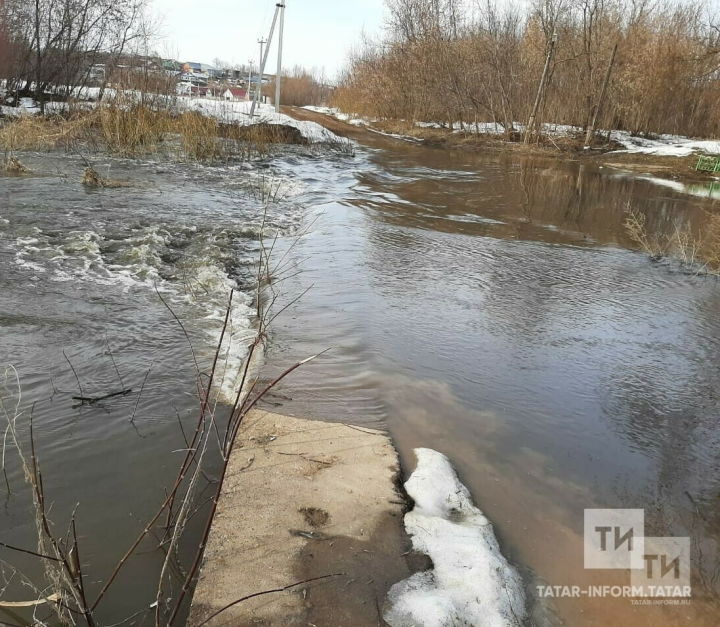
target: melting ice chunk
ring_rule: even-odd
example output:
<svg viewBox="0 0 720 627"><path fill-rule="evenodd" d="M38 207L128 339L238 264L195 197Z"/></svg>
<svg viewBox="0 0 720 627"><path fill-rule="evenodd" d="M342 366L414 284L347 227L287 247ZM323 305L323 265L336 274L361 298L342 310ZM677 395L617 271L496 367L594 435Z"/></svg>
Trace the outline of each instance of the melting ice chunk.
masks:
<svg viewBox="0 0 720 627"><path fill-rule="evenodd" d="M417 573L393 586L389 592L384 614L385 621L392 627L434 627L468 625L483 627L503 627L522 624L526 615L524 590L521 577L502 555L491 524L481 511L473 505L469 491L459 480L447 457L431 449L420 448L415 450L418 466L404 486L415 502L415 508L404 517L405 526L415 549L430 556L434 566L432 570Z"/></svg>

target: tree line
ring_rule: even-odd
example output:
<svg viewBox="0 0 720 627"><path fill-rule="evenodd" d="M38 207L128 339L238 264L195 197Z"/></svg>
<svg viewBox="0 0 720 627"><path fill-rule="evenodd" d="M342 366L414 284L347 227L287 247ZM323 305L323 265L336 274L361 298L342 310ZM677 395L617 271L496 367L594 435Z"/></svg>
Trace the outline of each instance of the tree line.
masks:
<svg viewBox="0 0 720 627"><path fill-rule="evenodd" d="M48 97L68 97L73 90L90 82L93 67L99 64L111 66L126 52L129 46L147 35L147 24L143 18L144 0L0 0L0 78L4 83L6 93L31 96L43 107Z"/></svg>
<svg viewBox="0 0 720 627"><path fill-rule="evenodd" d="M708 137L720 137L720 25L705 2L668 2L661 0L535 0L526 5L496 5L493 0L386 0L388 14L384 38L366 40L350 59L334 95L334 103L347 112L382 118L449 123L498 122L508 137L522 137L517 124L548 122L582 127L591 135L594 128L623 129L636 134L668 133Z"/></svg>

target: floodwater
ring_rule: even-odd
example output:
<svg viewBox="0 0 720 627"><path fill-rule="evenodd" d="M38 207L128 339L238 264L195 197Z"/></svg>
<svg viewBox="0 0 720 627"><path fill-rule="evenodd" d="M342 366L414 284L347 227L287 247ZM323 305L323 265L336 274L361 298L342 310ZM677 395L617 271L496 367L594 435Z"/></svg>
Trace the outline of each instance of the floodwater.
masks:
<svg viewBox="0 0 720 627"><path fill-rule="evenodd" d="M712 195L694 194L612 169L574 163L444 151L379 138L357 148L355 156L325 156L294 149L254 167L206 167L105 159L100 173L131 181L127 188L87 190L77 183L83 164L73 157L28 155L23 159L43 176L0 178L0 359L17 367L26 411L32 406L46 493L53 495L53 517L65 521L76 503L84 558L98 580L109 571L162 497L184 446L177 421L191 421L197 410L193 361L186 337L161 301L158 291L184 323L200 362L210 362L230 285L240 289L233 322L239 345L253 330L253 281L264 198L271 198L268 221L280 235L273 254L282 261L282 280L274 287L289 306L275 322L264 359L268 376L326 348L330 351L292 374L267 402L276 411L388 428L409 471L417 445L447 453L479 506L493 522L504 551L524 574L538 625L714 625L718 623L720 512L720 432L717 428L720 339L720 282L670 262L653 262L633 247L622 226L628 204L645 215L650 232L670 233L680 225L701 228L706 212L720 209ZM585 508L644 508L648 535L692 537L693 599L686 605L633 605L628 598L537 599L536 585L629 585L628 572L583 569L583 513ZM163 556L150 545L130 563L109 600L102 620L118 622L155 600L151 582ZM32 547L34 529L17 464L7 462L12 493L0 514L1 541ZM68 358L86 392L97 395L132 386L134 393L90 407L77 407L78 384Z"/></svg>
<svg viewBox="0 0 720 627"><path fill-rule="evenodd" d="M442 151L394 142L367 147L352 164L327 163L311 168L287 167L307 185L306 202L320 214L312 232L293 246L299 274L296 290L311 289L277 326L267 359L278 368L330 346L331 351L285 382L283 411L389 428L408 471L414 465L413 447L431 447L449 455L479 506L492 519L506 554L521 567L532 596L538 585L630 585L629 572L583 569L583 514L585 508L644 508L647 536L692 536L693 598L691 605L632 605L630 599L535 599L533 610L536 624L599 625L718 625L720 512L720 432L717 427L720 341L720 283L714 278L692 272L672 262L653 263L628 240L623 224L628 204L645 215L649 232L671 234L677 228L701 228L707 212L720 210L713 201L614 170L587 165Z"/></svg>

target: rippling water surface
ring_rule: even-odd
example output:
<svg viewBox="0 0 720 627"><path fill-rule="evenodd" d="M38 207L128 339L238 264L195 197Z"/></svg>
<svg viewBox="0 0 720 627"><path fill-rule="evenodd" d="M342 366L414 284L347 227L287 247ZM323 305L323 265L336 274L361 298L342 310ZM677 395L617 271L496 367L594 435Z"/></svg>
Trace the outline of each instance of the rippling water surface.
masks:
<svg viewBox="0 0 720 627"><path fill-rule="evenodd" d="M236 371L245 356L247 339L254 335L254 299L260 230L290 235L303 225L304 208L292 200L298 184L273 173L267 163L233 167L214 167L109 159L95 166L107 177L127 183L118 188L88 189L79 184L84 164L78 157L59 155L22 155L33 171L32 176L0 178L0 373L5 410L22 410L21 435L27 437L28 418L32 412L45 489L53 504L51 517L63 528L77 502L81 546L93 589L109 573L164 498L164 490L172 483L186 447L181 428L192 435L198 410L196 365L207 372L221 331L231 288L237 289L221 361L220 401L233 397ZM127 565L100 611L102 624L117 622L150 605L163 554L148 543ZM8 447L5 466L11 493L0 515L2 541L29 548L35 546L34 522L17 455ZM23 600L34 594L6 569L0 573L0 589L10 580L5 596ZM133 392L91 406L79 404L72 396L101 396L128 388ZM21 556L3 554L0 559L9 559L37 577L37 565ZM203 511L191 521L186 551L201 529ZM263 209L268 193L283 201ZM219 420L228 411L220 405ZM8 362L18 371L4 370Z"/></svg>
<svg viewBox="0 0 720 627"><path fill-rule="evenodd" d="M275 253L283 262L277 286L285 302L309 290L276 321L265 360L269 374L331 346L331 351L288 378L270 402L279 411L389 428L407 468L413 465L412 447L429 446L448 454L495 527L507 553L522 569L531 589L538 583L575 585L625 583L626 573L584 571L582 549L583 509L593 507L645 508L649 530L655 535L692 535L695 597L690 607L633 607L627 600L587 599L534 603L539 623L578 625L633 624L641 625L716 624L720 522L717 430L720 336L720 286L716 279L688 272L671 262L654 263L632 248L622 225L628 204L645 214L649 230L670 233L678 224L699 228L715 201L595 166L447 152L380 140L349 157L324 157L295 152L274 159L266 168L212 168L106 160L113 178L130 180L130 187L90 191L76 183L81 163L67 156L26 158L41 177L0 179L0 359L18 367L26 407L34 400L38 436L59 518L79 501L87 557L102 573L123 550L167 482L183 443L177 424L196 409L193 362L186 339L158 297L157 290L185 322L201 361L210 359L230 285L241 289L233 330L240 340L252 331L252 291L263 200L274 189L268 220L281 234ZM142 606L143 582L163 558L150 551L133 560L110 607L115 621ZM134 425L129 421L136 395L91 408L71 405L78 388L63 350L87 390L99 393L119 386L111 354L128 386L138 389L152 364ZM26 505L15 495L0 515L0 525L11 542L33 538ZM11 483L18 484L18 471L11 466Z"/></svg>
<svg viewBox="0 0 720 627"><path fill-rule="evenodd" d="M314 231L293 248L301 269L299 288L312 287L277 330L269 361L277 366L332 345L332 351L285 384L285 411L389 427L407 467L413 466L412 447L431 446L447 454L496 528L507 552L523 568L532 595L536 584L571 585L629 584L628 573L583 570L583 510L587 508L645 508L648 535L689 535L693 537L694 601L689 607L633 606L625 599L571 599L535 603L535 619L541 624L717 625L720 436L717 428L720 336L720 286L716 279L689 271L670 261L655 263L633 249L623 226L628 205L643 213L651 233L672 233L676 227L701 228L706 212L719 210L712 199L696 198L616 170L578 164L484 157L398 145L368 148L351 168L335 163L291 170L307 184L308 201L320 214ZM318 180L334 182L323 189Z"/></svg>

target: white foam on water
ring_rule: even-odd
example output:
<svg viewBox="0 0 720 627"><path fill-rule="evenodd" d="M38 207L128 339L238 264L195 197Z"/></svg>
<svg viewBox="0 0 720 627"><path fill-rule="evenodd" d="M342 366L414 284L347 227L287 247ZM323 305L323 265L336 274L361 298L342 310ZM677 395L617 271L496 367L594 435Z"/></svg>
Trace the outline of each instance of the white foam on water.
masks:
<svg viewBox="0 0 720 627"><path fill-rule="evenodd" d="M437 627L465 625L496 627L520 625L526 616L525 599L522 580L517 570L510 565L501 552L490 522L472 502L470 493L460 481L447 457L431 449L419 448L414 450L418 461L416 469L405 484L406 491L415 500L415 508L404 516L405 526L415 550L428 555L433 563L433 569L416 574L394 585L389 592L383 618L392 627Z"/></svg>
<svg viewBox="0 0 720 627"><path fill-rule="evenodd" d="M91 283L119 288L126 292L135 289L159 291L167 303L186 323L190 323L205 338L195 347L205 364L212 361L222 334L223 338L219 351L214 389L221 402L233 403L250 344L255 335L253 324L255 314L252 297L238 290L236 282L227 274L217 254L219 250L213 239L213 233L192 240L196 251L179 265L170 267L178 274L173 278L165 278L162 271L165 266L161 258L161 251L166 250L172 239L171 233L161 226L153 226L116 240L106 238L92 230L66 232L59 240L39 231L36 236L17 237L15 241L15 264L32 273L43 273L50 280L61 283L72 282ZM234 290L233 303L226 330L222 332L231 290ZM184 235L195 238L196 229L190 227ZM103 246L116 244L117 248L103 252Z"/></svg>

